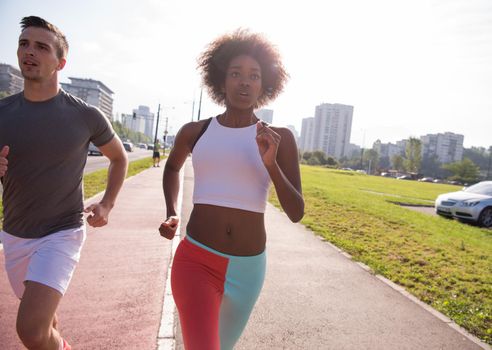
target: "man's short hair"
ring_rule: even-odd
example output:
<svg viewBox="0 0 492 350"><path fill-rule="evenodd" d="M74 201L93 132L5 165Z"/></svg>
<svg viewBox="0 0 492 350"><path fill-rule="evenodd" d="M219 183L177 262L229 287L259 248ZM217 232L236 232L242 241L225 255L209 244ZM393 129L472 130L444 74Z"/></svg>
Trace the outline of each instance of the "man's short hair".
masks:
<svg viewBox="0 0 492 350"><path fill-rule="evenodd" d="M66 38L64 34L54 25L50 23L42 18L34 16L23 17L20 23L22 31L29 27L36 27L46 29L56 35L57 41L56 53L58 58L63 58L67 56L69 46Z"/></svg>

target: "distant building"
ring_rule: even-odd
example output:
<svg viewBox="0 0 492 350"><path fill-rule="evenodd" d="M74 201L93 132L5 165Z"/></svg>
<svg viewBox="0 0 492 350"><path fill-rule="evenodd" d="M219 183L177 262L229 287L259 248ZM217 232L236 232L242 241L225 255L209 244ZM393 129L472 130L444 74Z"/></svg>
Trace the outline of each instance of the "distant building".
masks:
<svg viewBox="0 0 492 350"><path fill-rule="evenodd" d="M357 158L358 158L361 156L362 150L361 146L355 144L349 143L345 156L350 159Z"/></svg>
<svg viewBox="0 0 492 350"><path fill-rule="evenodd" d="M294 125L287 125L286 127L291 131L294 136L295 140L297 145L299 145L299 135Z"/></svg>
<svg viewBox="0 0 492 350"><path fill-rule="evenodd" d="M134 109L132 114L122 114L122 124L129 129L133 131L142 133L152 139L154 138L153 130L154 128L154 113L151 113L149 107L140 105L137 109Z"/></svg>
<svg viewBox="0 0 492 350"><path fill-rule="evenodd" d="M22 75L20 70L10 65L6 64L0 63L0 92L6 92L9 96L23 91L24 87L24 79Z"/></svg>
<svg viewBox="0 0 492 350"><path fill-rule="evenodd" d="M316 106L314 121L311 118L303 119L303 130L305 126L307 131L301 130L301 145L303 151L312 151L321 150L326 154L334 157L338 159L348 154L351 132L353 112L353 106L338 104L331 104L326 103Z"/></svg>
<svg viewBox="0 0 492 350"><path fill-rule="evenodd" d="M408 139L404 139L404 140L397 141L396 144L400 152L401 157L402 156L405 156L406 152L406 147L408 143Z"/></svg>
<svg viewBox="0 0 492 350"><path fill-rule="evenodd" d="M100 81L91 79L86 79L70 77L71 82L70 84L64 83L60 83L63 89L73 95L80 98L89 104L99 108L111 121L112 119L113 99L112 95L114 94L107 86Z"/></svg>
<svg viewBox="0 0 492 350"><path fill-rule="evenodd" d="M259 109L255 111L255 115L260 119L270 124L272 124L273 120L273 113L274 111L270 109Z"/></svg>
<svg viewBox="0 0 492 350"><path fill-rule="evenodd" d="M309 118L304 118L302 121L301 134L299 144L299 149L303 152L310 152L314 150L314 124L315 118L311 117Z"/></svg>
<svg viewBox="0 0 492 350"><path fill-rule="evenodd" d="M390 143L383 143L378 139L373 145L373 149L376 150L381 158L386 157L390 159L395 155L402 155L401 149L398 145Z"/></svg>
<svg viewBox="0 0 492 350"><path fill-rule="evenodd" d="M440 163L445 163L458 162L462 160L463 154L463 147L464 135L456 134L449 132L444 132L446 133L430 134L419 137L422 143L422 157L429 157L436 156Z"/></svg>

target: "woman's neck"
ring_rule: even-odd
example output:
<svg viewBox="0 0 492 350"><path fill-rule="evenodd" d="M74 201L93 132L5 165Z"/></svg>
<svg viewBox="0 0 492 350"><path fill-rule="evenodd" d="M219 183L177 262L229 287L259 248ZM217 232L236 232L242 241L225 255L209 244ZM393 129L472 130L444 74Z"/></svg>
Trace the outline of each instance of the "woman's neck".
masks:
<svg viewBox="0 0 492 350"><path fill-rule="evenodd" d="M243 110L235 109L228 107L226 110L219 118L221 122L224 126L235 128L246 127L255 124L258 119L256 117L253 112L253 109Z"/></svg>

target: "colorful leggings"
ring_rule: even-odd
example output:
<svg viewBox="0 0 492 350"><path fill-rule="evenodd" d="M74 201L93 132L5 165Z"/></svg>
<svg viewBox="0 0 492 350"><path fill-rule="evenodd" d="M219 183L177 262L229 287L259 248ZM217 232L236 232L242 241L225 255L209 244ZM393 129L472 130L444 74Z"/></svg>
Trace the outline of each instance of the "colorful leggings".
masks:
<svg viewBox="0 0 492 350"><path fill-rule="evenodd" d="M244 329L262 287L265 275L266 259L266 252L253 256L234 256L221 253L210 248L194 240L188 235L180 242L173 261L171 280L172 291L179 313L184 343L186 350L232 350Z"/></svg>

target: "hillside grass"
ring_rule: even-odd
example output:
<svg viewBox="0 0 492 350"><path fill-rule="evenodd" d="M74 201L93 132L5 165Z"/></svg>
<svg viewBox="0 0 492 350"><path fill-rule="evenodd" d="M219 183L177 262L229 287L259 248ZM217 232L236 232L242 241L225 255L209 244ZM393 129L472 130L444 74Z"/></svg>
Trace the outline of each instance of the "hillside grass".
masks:
<svg viewBox="0 0 492 350"><path fill-rule="evenodd" d="M306 215L301 222L316 233L352 255L353 259L365 263L377 274L382 275L405 288L421 300L443 313L487 343L492 344L492 231L450 220L413 211L394 203L431 205L438 194L459 190L460 187L441 184L426 183L363 175L352 172L332 170L320 167L301 166ZM278 207L278 201L273 190L270 199Z"/></svg>

